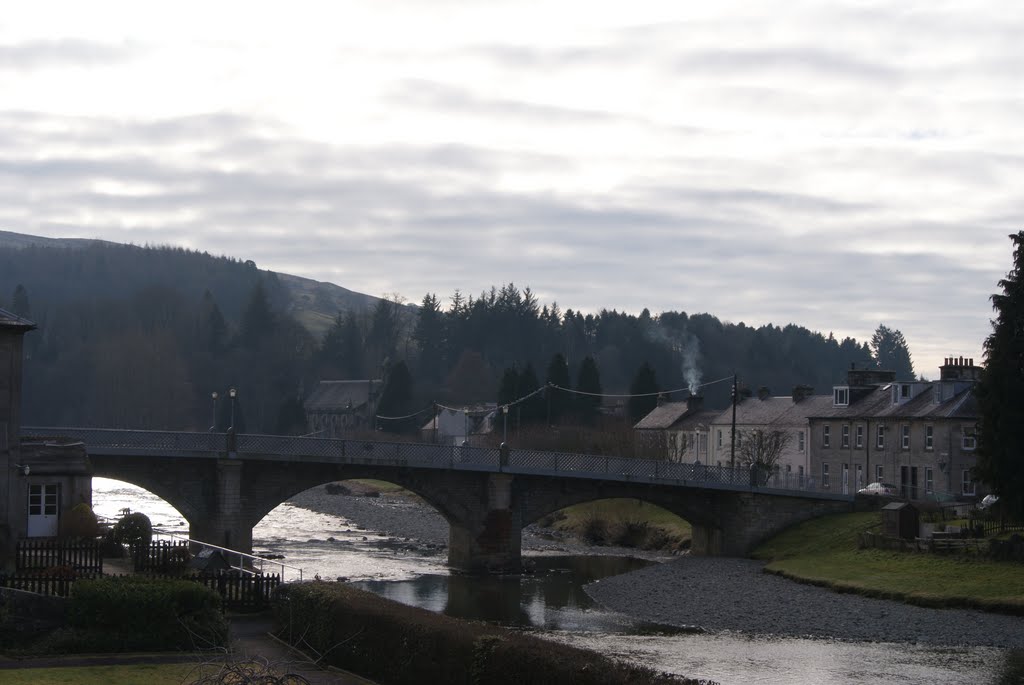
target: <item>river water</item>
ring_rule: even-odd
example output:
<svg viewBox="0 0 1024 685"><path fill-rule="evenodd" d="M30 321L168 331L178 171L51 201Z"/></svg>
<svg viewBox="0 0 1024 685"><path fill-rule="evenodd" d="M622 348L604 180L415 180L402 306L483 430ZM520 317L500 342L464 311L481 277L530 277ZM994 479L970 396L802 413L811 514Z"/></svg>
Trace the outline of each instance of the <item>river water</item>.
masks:
<svg viewBox="0 0 1024 685"><path fill-rule="evenodd" d="M980 647L942 648L914 645L786 638L732 633L695 633L641 622L596 605L581 588L590 581L638 569L650 562L622 557L540 555L529 558L533 573L504 577L473 578L448 574L443 552L423 549L404 540L365 530L345 519L283 504L268 514L253 531L255 554L283 556L282 562L303 569L304 578L343 579L400 602L455 616L529 628L556 640L639 662L663 671L725 683L761 683L771 685L886 683L911 685L1009 683L1024 683L1024 655L1010 650ZM115 519L125 507L148 514L155 527L187 533L187 526L178 512L151 493L126 483L97 478L93 482L93 504L97 514ZM298 579L294 571L284 568L286 579Z"/></svg>

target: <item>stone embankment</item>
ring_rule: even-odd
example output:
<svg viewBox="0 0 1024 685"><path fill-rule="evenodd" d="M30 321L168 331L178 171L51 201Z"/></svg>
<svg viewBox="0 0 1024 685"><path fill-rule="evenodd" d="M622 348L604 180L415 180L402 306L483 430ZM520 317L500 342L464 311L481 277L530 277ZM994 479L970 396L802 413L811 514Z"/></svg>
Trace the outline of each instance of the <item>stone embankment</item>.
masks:
<svg viewBox="0 0 1024 685"><path fill-rule="evenodd" d="M730 631L768 635L866 641L918 643L934 645L972 645L1024 648L1024 618L964 610L923 608L897 602L838 593L763 573L761 562L746 559L686 557L661 557L664 563L587 585L587 593L604 606L641 620L684 627L698 627L709 632ZM401 496L330 495L321 487L292 498L292 504L325 513L342 516L367 529L415 539L426 553L442 553L447 547L448 525L438 513L419 501ZM650 557L631 550L591 547L571 539L552 539L548 532L531 526L524 531L523 549L530 553L627 554Z"/></svg>

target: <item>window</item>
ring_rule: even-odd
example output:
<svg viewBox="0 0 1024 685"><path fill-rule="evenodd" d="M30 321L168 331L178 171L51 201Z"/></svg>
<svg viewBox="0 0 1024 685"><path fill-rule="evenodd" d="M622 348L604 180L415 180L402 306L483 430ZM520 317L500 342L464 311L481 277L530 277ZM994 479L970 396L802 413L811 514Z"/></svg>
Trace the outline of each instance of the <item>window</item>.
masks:
<svg viewBox="0 0 1024 685"><path fill-rule="evenodd" d="M723 443L722 430L718 429L716 433L716 437L717 445L719 448L723 446Z"/></svg>
<svg viewBox="0 0 1024 685"><path fill-rule="evenodd" d="M790 464L786 464L785 466L785 470L787 474L791 472L791 466Z"/></svg>
<svg viewBox="0 0 1024 685"><path fill-rule="evenodd" d="M805 451L805 434L802 430L798 432L798 451L802 453Z"/></svg>
<svg viewBox="0 0 1024 685"><path fill-rule="evenodd" d="M863 448L864 442L864 426L858 425L856 428L855 446L859 449Z"/></svg>
<svg viewBox="0 0 1024 685"><path fill-rule="evenodd" d="M830 428L829 424L822 427L822 447L826 448L830 447Z"/></svg>
<svg viewBox="0 0 1024 685"><path fill-rule="evenodd" d="M849 425L844 424L841 428L841 446L844 448L849 448L850 444L850 429Z"/></svg>
<svg viewBox="0 0 1024 685"><path fill-rule="evenodd" d="M934 437L933 426L930 425L925 427L925 450L934 450Z"/></svg>
<svg viewBox="0 0 1024 685"><path fill-rule="evenodd" d="M910 448L910 425L902 425L901 428L901 445L902 449L906 450Z"/></svg>
<svg viewBox="0 0 1024 685"><path fill-rule="evenodd" d="M900 395L901 399L906 399L910 397L910 385L902 384L900 387Z"/></svg>
<svg viewBox="0 0 1024 685"><path fill-rule="evenodd" d="M849 387L836 387L834 390L834 406L848 406L849 402Z"/></svg>
<svg viewBox="0 0 1024 685"><path fill-rule="evenodd" d="M798 465L798 476L802 481L804 474L804 466L802 465Z"/></svg>
<svg viewBox="0 0 1024 685"><path fill-rule="evenodd" d="M829 464L823 462L822 467L822 487L827 489L829 486Z"/></svg>
<svg viewBox="0 0 1024 685"><path fill-rule="evenodd" d="M885 429L885 425L878 425L876 431L876 449L884 449L885 445L885 435L884 433Z"/></svg>
<svg viewBox="0 0 1024 685"><path fill-rule="evenodd" d="M971 473L969 469L964 469L962 472L962 494L967 495L975 495L975 486L974 482L971 478Z"/></svg>
<svg viewBox="0 0 1024 685"><path fill-rule="evenodd" d="M883 482L884 467L878 463L875 468L875 482Z"/></svg>
<svg viewBox="0 0 1024 685"><path fill-rule="evenodd" d="M963 428L962 441L962 446L963 450L970 451L975 450L977 443L977 438L973 427Z"/></svg>
<svg viewBox="0 0 1024 685"><path fill-rule="evenodd" d="M934 491L934 486L933 469L930 467L925 467L925 490L926 494L932 494Z"/></svg>

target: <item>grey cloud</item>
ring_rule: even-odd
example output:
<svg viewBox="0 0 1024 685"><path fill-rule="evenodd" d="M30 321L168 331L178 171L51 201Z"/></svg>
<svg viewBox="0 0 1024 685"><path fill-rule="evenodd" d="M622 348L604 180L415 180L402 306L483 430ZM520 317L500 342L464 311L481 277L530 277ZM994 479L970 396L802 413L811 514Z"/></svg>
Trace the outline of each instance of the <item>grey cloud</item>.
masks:
<svg viewBox="0 0 1024 685"><path fill-rule="evenodd" d="M93 66L119 63L133 59L144 51L140 46L130 43L114 44L72 39L40 40L4 45L0 45L0 69L23 70L30 70L53 67L80 66Z"/></svg>

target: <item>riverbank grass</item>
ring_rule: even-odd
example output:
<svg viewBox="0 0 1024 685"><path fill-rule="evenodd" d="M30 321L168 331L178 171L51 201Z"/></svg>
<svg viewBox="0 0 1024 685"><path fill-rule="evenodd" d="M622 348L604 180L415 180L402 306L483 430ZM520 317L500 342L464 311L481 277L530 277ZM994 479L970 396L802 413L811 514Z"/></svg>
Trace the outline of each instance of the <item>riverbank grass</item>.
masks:
<svg viewBox="0 0 1024 685"><path fill-rule="evenodd" d="M122 685L177 685L194 680L204 674L194 664L143 664L133 665L8 669L0 671L0 681L7 685L108 685L113 682Z"/></svg>
<svg viewBox="0 0 1024 685"><path fill-rule="evenodd" d="M942 556L924 553L895 552L873 549L858 549L858 533L870 530L876 532L880 529L880 514L875 511L821 517L796 526L757 547L753 557L767 561L766 571L799 581L826 586L838 590L903 601L924 606L972 608L1024 615L1024 568L1019 564L961 555Z"/></svg>
<svg viewBox="0 0 1024 685"><path fill-rule="evenodd" d="M616 498L585 503L568 507L537 522L542 526L579 538L593 544L608 544L652 550L676 551L688 548L692 537L692 529L689 523L667 510L640 500Z"/></svg>

